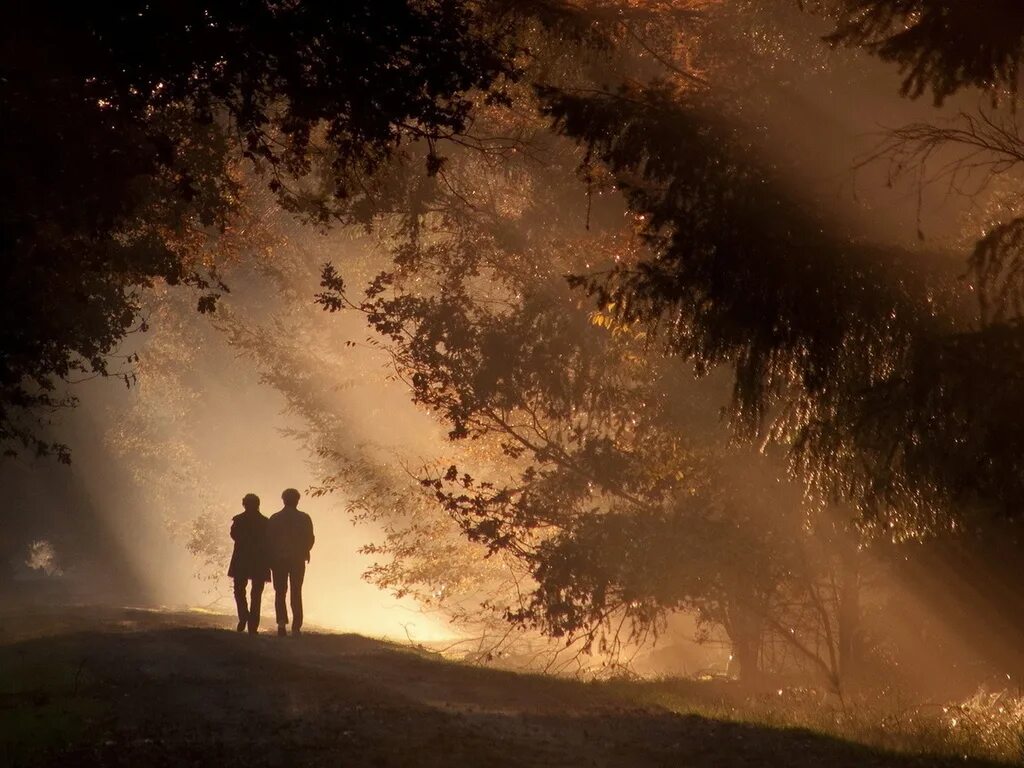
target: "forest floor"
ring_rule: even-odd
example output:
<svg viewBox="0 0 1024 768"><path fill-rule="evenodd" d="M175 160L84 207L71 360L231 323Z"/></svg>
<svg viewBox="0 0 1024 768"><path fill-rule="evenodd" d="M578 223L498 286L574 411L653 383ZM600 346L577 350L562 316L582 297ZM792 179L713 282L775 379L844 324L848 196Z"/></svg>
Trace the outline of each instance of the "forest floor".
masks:
<svg viewBox="0 0 1024 768"><path fill-rule="evenodd" d="M541 766L676 766L730 768L734 766L983 766L988 762L923 755L896 755L809 731L720 720L655 706L642 696L643 685L587 683L480 668L447 661L430 653L359 636L311 632L299 638L236 634L227 616L80 609L62 614L0 615L0 766L363 766L382 767Z"/></svg>

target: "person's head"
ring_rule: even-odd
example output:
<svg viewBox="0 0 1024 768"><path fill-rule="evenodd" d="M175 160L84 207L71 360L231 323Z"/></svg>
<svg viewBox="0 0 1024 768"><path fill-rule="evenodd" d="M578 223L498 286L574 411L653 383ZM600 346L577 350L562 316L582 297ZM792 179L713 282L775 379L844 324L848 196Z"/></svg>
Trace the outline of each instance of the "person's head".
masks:
<svg viewBox="0 0 1024 768"><path fill-rule="evenodd" d="M242 506L247 511L258 511L260 507L260 500L258 496L252 493L249 493L244 496L242 500Z"/></svg>
<svg viewBox="0 0 1024 768"><path fill-rule="evenodd" d="M282 492L282 500L286 507L297 507L300 498L300 494L295 488L288 488Z"/></svg>

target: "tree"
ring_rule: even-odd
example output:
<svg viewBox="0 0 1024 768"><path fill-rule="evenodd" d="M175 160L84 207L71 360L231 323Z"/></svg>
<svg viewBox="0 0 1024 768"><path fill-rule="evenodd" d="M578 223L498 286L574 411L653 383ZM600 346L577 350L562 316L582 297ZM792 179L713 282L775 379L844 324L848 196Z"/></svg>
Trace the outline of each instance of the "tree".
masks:
<svg viewBox="0 0 1024 768"><path fill-rule="evenodd" d="M862 47L883 60L897 64L903 77L902 94L916 98L931 89L936 105L964 87L976 87L997 93L1003 88L1016 99L1021 60L1024 55L1024 9L1012 0L991 0L982 6L969 0L827 0L817 5L835 14L836 29L827 39L834 44Z"/></svg>
<svg viewBox="0 0 1024 768"><path fill-rule="evenodd" d="M203 290L199 310L211 311L223 286L186 247L196 232L224 229L237 210L238 178L231 163L245 157L261 173L283 207L323 223L336 212L335 202L356 192L361 176L378 168L404 138L458 135L466 126L476 91L482 100L499 99L503 84L517 74L505 22L516 14L451 0L336 5L312 1L299 3L237 2L143 2L71 9L44 3L7 3L3 15L2 95L5 111L3 221L4 305L0 375L0 440L12 451L17 444L69 458L66 447L40 438L34 420L54 408L74 402L56 386L77 376L120 373L107 364L122 337L138 322L138 291L158 280L189 283Z"/></svg>
<svg viewBox="0 0 1024 768"><path fill-rule="evenodd" d="M377 143L362 137L351 146L380 149L320 173L314 160L345 155L348 141L300 129L287 117L293 101L268 99L253 141L244 135L241 147L272 176L273 194L289 208L320 221L373 223L391 242L393 262L371 283L366 298L353 298L335 268L323 271L323 306L357 308L388 342L388 350L416 400L443 420L461 455L449 471L426 470L419 490L397 482L394 468L346 453L344 424L310 376L280 376L279 368L333 370L292 326L267 331L225 311L218 322L311 425L303 439L334 467L324 487L353 482L366 513L396 522L378 552L395 558L373 576L398 589L441 589L458 581L438 567L457 550L453 529L500 563L501 577L472 587L512 623L615 652L621 637L643 640L670 610L689 609L729 632L745 676L763 668L766 637L788 643L837 688L854 651L856 594L830 578L847 547L822 534L824 554L807 556L806 509L791 503L766 524L723 469L736 457L678 413L683 401L698 400L689 375L732 367L732 414L739 436L771 438L790 449L791 466L818 500L854 500L866 523L897 537L950 526L952 501L1005 503L1017 489L1000 485L999 474L1016 466L1012 449L991 463L992 447L1016 446L1017 391L978 389L984 378L1017 365L1015 337L964 336L945 281L842 233L772 175L723 105L693 91L701 79L651 45L657 14L614 16L602 5L591 13L563 13L558 22L576 30L532 48L522 43L550 33L543 25L505 43L530 52L519 84L451 118L467 121L432 133L402 122ZM623 78L615 58L633 52L660 60L672 82L604 89L602 83ZM249 115L230 94L210 125L219 130ZM583 307L560 279L568 271L597 297L597 311ZM275 143L282 136L287 147L308 140L309 166ZM575 211L586 232L566 236L565 211ZM623 191L628 215L601 197ZM974 394L986 393L984 420L976 420ZM546 121L583 148L551 136ZM807 640L825 637L824 655ZM570 51L565 39L594 46Z"/></svg>
<svg viewBox="0 0 1024 768"><path fill-rule="evenodd" d="M443 509L458 521L469 540L524 563L532 581L511 598L504 613L511 622L612 654L656 632L666 612L697 609L708 623L727 628L746 676L756 677L762 638L770 631L803 647L802 653L837 685L837 661L828 666L789 627L778 608L809 597L820 574L811 568L800 568L806 587L799 587L790 574L798 571L801 511L798 503L776 511L780 519L768 524L732 498L732 485L717 467L735 459L728 453L718 457L692 438L694 410L713 415L716 409L704 400L682 419L679 410L696 394L680 383L689 372L645 346L642 334L604 313L581 310L559 284L563 271L642 259L637 240L621 235L610 242L606 212L594 216L588 236L569 240L559 213L571 197L565 168L529 169L529 184L513 169L505 176L530 190L529 201L506 202L506 190L469 173L483 164L477 156L454 153L435 182L415 187L415 217L400 229L395 265L372 281L366 300L353 300L337 269L325 268L321 301L328 309L353 308L363 313L388 343L400 376L408 383L415 400L448 422L451 438L498 445L508 466L456 467L423 478ZM524 142L525 150L559 158L542 134ZM800 619L812 634L821 630L821 610Z"/></svg>
<svg viewBox="0 0 1024 768"><path fill-rule="evenodd" d="M395 522L402 513L415 518L416 495L402 490L401 478L370 458L350 455L355 446L347 445L343 420L330 413L330 399L316 389L314 377L281 375L281 370L306 371L319 350L310 347L301 328L259 329L227 303L219 312L215 322L263 370L267 381L287 395L291 408L309 420L308 445L333 466L324 488L341 483L359 488L357 511L394 524L381 551L400 555L407 568L383 566L373 573L380 583L403 590L421 587L444 588L456 584L452 569L452 548L443 543L436 520L414 520L407 529ZM456 284L460 270L472 271L489 252L480 246L491 241L506 250L516 237L515 227L499 220L509 213L499 205L492 211L484 206L479 194L482 187L465 183L453 169L469 160L478 174L472 181L498 181L508 170L496 167L495 158L514 156L520 151L534 162L530 152L550 149L518 139L515 131L501 133L500 104L488 116L492 124L465 137L435 142L424 140L406 150L409 158L364 179L364 195L339 204L339 215L344 221L366 220L366 214L397 220L401 243L421 226L423 217L437 215L423 235L424 242L453 222L439 205L438 190L448 190L443 202L460 208L459 216L488 221L484 240L465 241L460 248L420 250L400 246L396 255L411 279L427 276L428 268L413 261L422 258L430 265L445 264L443 271L453 278L446 288ZM497 268L513 267L525 285L538 277L540 251L523 258L502 252ZM260 265L279 281L282 295L291 297L301 266L285 262ZM570 156L545 176L544 182L561 174L571 181L575 160ZM443 147L446 158L433 176L424 176L421 169ZM557 282L559 295L566 295L556 263L549 263L544 276ZM593 331L585 313L577 308L572 325ZM542 121L532 115L530 129L539 134L547 133ZM453 306L460 295L442 291L442 299ZM328 361L321 358L312 363L322 375ZM543 195L531 209L531 215L544 209ZM548 349L535 362L542 363L558 350ZM509 298L502 283L493 299ZM512 172L501 183L529 177ZM584 206L579 205L576 223L582 224ZM587 243L601 243L597 232ZM398 206L399 215L389 215L392 206ZM512 586L506 583L502 594L507 596ZM532 99L532 94L526 89L519 95ZM219 270L224 271L224 262L216 258ZM573 183L572 195L578 195L580 189ZM581 248L576 258L587 258ZM546 322L557 320L548 314Z"/></svg>
<svg viewBox="0 0 1024 768"><path fill-rule="evenodd" d="M793 467L819 495L857 503L864 516L895 536L946 528L980 508L1013 516L1020 492L1017 436L1021 389L993 384L1014 379L1022 347L1015 327L976 329L962 319L972 311L956 293L953 279L914 266L911 256L894 263L891 252L856 241L807 211L730 138L728 126L710 129L700 108L660 88L603 95L546 94L550 113L563 133L576 137L609 168L643 223L656 258L577 281L627 322L642 321L674 352L705 370L726 363L734 370L733 416L741 434L775 438L792 447Z"/></svg>
<svg viewBox="0 0 1024 768"><path fill-rule="evenodd" d="M452 153L436 179L412 188L398 232L395 265L372 281L366 300L353 299L338 270L325 268L321 301L328 309L357 308L386 339L397 368L418 402L447 421L452 439L498 445L509 466L455 467L423 478L470 540L523 563L532 581L516 592L505 611L509 621L611 653L656 631L666 612L697 609L708 623L727 628L746 676L757 676L762 643L770 634L793 646L835 688L854 651L856 590L827 596L821 586L830 577L829 557L805 558L800 504L793 504L770 526L738 502L720 469L733 455L715 456L670 413L694 393L681 383L690 372L652 354L639 327L611 296L599 296L600 311L587 318L563 291L543 284L560 272L601 269L618 262L624 272L643 265L645 253L636 239L599 232L575 242L566 238L558 214L572 198L563 188L569 167L524 173L503 154L494 163L533 195L529 203L512 203L486 173L469 174L479 158ZM724 163L721 137L710 135L708 110L692 116L691 166L707 174L704 187L691 193L704 215L690 231L705 237L722 211L760 221L780 210L801 233L815 229L813 219L790 201L755 188L739 205L733 200L757 170ZM580 120L608 139L624 124L646 136L617 145L643 153L646 141L679 142L678 125L633 124L620 114ZM607 158L597 150L583 160L584 181L593 195L608 189L599 162ZM563 156L535 127L533 134L518 133L522 155ZM542 104L555 92L584 101L595 92L571 83L538 89ZM889 272L865 258L861 269L884 288ZM829 635L824 660L808 639ZM868 295L865 305L881 315L891 307ZM643 231L651 209L632 219ZM675 101L680 91L663 86L666 101ZM587 223L604 230L606 213ZM846 247L821 236L818 241L834 249ZM742 288L759 297L753 277ZM885 314L877 327L894 326Z"/></svg>

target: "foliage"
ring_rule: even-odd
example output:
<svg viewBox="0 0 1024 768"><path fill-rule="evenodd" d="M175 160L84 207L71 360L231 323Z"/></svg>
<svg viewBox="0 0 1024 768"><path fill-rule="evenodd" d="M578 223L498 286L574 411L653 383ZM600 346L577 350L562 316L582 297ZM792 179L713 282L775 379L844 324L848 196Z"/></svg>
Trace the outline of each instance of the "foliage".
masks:
<svg viewBox="0 0 1024 768"><path fill-rule="evenodd" d="M755 461L711 433L717 404L688 379L732 369L732 422L739 437L782 444L815 505L853 500L864 527L900 539L969 523L976 506L1011 514L1024 487L1021 388L1014 385L1024 350L1017 325L965 325L949 280L892 251L850 237L779 179L732 116L742 109L705 93L684 31L694 20L692 4L522 4L439 3L346 8L345 16L318 2L199 13L191 6L102 19L101 50L134 52L131 66L96 75L83 102L101 120L125 121L149 143L180 136L129 176L168 179L154 199L155 218L132 209L99 235L152 230L177 278L210 290L205 235L236 229L246 173L226 159L244 159L267 178L272 201L308 221L356 223L374 228L390 260L359 297L332 264L322 271L322 306L363 312L415 402L444 424L454 445L416 474L374 446L358 444L331 388L346 378L337 337L312 341L310 312L293 311L269 321L224 301L216 324L309 426L295 434L326 469L322 492L346 488L356 517L384 525L384 541L369 550L385 559L369 575L384 586L439 602L461 616L495 618L609 654L658 632L668 611L687 610L727 630L745 671L764 665L765 644L779 639L838 690L850 646L849 597L841 581L850 548L842 522L832 531L798 502L782 498L771 519L756 513L771 480L730 477L729 463ZM292 308L310 263L258 261ZM912 92L938 71L930 53L911 69ZM563 284L566 272L597 301L589 308ZM98 370L120 332L114 327L89 365ZM670 81L638 86L630 75L656 72ZM160 271L144 271L118 287L145 285ZM152 38L160 44L139 52L129 41ZM843 42L870 43L847 28Z"/></svg>
<svg viewBox="0 0 1024 768"><path fill-rule="evenodd" d="M738 457L714 442L714 406L683 383L690 372L646 345L643 334L616 319L619 309L609 300L598 313L579 307L561 285L563 272L633 263L643 256L638 240L602 213L588 220L592 232L570 239L559 214L573 191L566 179L576 158L535 130L522 135L524 148L560 160L544 171L504 157L505 185L492 186L488 161L470 153L452 153L437 181L415 187L417 216L398 229L394 268L375 277L364 298L356 300L336 267L325 267L319 301L328 309L356 308L386 340L397 370L417 402L446 421L450 437L499 447L505 461L426 473L424 484L468 537L494 555L515 557L531 577L503 608L512 623L613 655L658 633L667 612L694 609L709 624L727 627L734 642L745 646L747 674L755 671L762 632L778 633L786 643L822 632L821 615L835 608L819 603L795 622L821 573L799 554L804 537L801 506L788 499L771 522L752 512L753 502L736 497L737 480L720 471ZM811 650L809 644L799 654L834 681L839 671ZM506 185L529 185L513 204ZM601 191L594 175L584 181Z"/></svg>
<svg viewBox="0 0 1024 768"><path fill-rule="evenodd" d="M230 171L230 162L244 156L262 173L283 206L323 222L332 212L331 200L349 196L360 175L379 167L403 138L457 135L465 128L473 103L470 90L498 100L503 81L515 77L514 55L499 17L484 25L474 4L448 0L424 3L395 1L380 3L158 2L68 8L46 3L11 2L3 11L2 98L6 108L4 149L0 161L4 176L2 257L5 265L0 408L0 438L11 451L18 442L42 454L54 449L67 461L67 447L47 444L32 424L38 416L75 400L61 393L56 384L82 374L109 375L108 358L139 317L138 291L158 280L191 283L204 291L198 309L210 312L224 287L184 246L192 230L224 230L237 209L237 180Z"/></svg>
<svg viewBox="0 0 1024 768"><path fill-rule="evenodd" d="M965 87L976 87L998 93L1004 89L1016 97L1021 60L1024 55L1024 10L1015 0L991 0L982 6L971 0L840 0L822 4L836 13L836 29L828 38L833 44L863 47L883 60L897 64L904 78L901 93L916 98L928 90L932 91L936 104Z"/></svg>
<svg viewBox="0 0 1024 768"><path fill-rule="evenodd" d="M892 130L865 162L880 161L887 163L891 183L913 174L922 186L939 184L973 202L981 211L968 219L965 236L972 251L967 261L970 288L977 294L980 324L984 326L1014 324L1019 322L1024 305L1024 280L1022 276L1022 211L1020 195L1020 174L1024 156L1024 139L1014 114L983 108L974 113L962 112L952 120L936 123L914 123Z"/></svg>
<svg viewBox="0 0 1024 768"><path fill-rule="evenodd" d="M983 755L997 759L1024 760L1024 700L1020 696L1014 697L1006 691L992 692L981 690L961 703L943 707L943 720L948 730L949 741L956 745L959 752Z"/></svg>
<svg viewBox="0 0 1024 768"><path fill-rule="evenodd" d="M1018 328L1004 325L975 330L961 322L953 284L885 251L843 236L837 227L810 214L740 146L727 127L710 128L699 107L658 87L597 96L542 91L558 129L578 139L611 170L634 212L644 217L645 234L656 256L637 265L621 265L607 274L577 279L602 303L613 304L622 322L641 322L671 350L704 371L727 362L734 371L733 419L741 434L779 440L791 447L792 466L818 496L856 502L868 523L877 522L896 537L957 525L953 511L968 517L976 506L1013 516L1019 494L1015 424L1020 415L1019 388L1001 384L1013 380L1022 348Z"/></svg>
<svg viewBox="0 0 1024 768"><path fill-rule="evenodd" d="M1020 739L1024 731L1020 698L1007 691L989 692L982 689L962 700L939 704L923 704L915 701L898 688L890 686L848 698L841 702L825 697L820 689L804 687L785 687L754 695L712 684L669 679L634 683L608 683L609 687L629 691L639 702L667 708L671 711L738 722L753 723L775 728L806 729L898 753L924 754L931 756L947 755L960 760L972 758L995 760L1002 764L1017 764L1022 756Z"/></svg>

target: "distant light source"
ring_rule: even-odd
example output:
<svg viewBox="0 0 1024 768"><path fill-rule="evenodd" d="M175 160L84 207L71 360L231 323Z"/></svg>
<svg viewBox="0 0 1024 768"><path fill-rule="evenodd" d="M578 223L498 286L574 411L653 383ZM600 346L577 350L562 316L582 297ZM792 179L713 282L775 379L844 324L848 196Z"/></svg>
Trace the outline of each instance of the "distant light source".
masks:
<svg viewBox="0 0 1024 768"><path fill-rule="evenodd" d="M37 540L30 545L28 556L25 563L30 569L43 572L47 577L60 576L64 573L58 564L56 550L48 540Z"/></svg>

